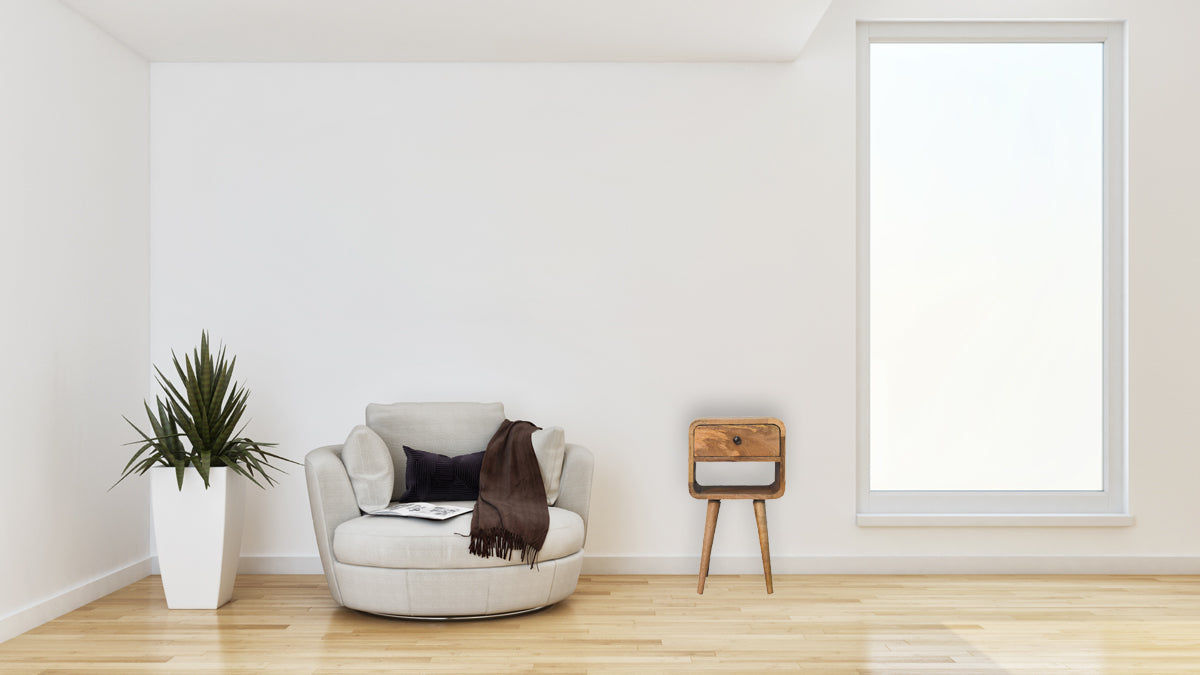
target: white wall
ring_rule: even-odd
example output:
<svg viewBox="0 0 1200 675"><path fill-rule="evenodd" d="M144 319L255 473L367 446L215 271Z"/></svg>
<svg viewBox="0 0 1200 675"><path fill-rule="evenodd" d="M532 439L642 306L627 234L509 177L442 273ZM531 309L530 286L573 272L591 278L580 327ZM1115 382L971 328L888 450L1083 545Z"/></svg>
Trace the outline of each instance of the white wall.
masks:
<svg viewBox="0 0 1200 675"><path fill-rule="evenodd" d="M1195 184L1200 102L1192 67L1200 53L1189 45L1200 7L1188 2L977 2L966 17L959 2L836 2L796 64L563 64L153 65L152 70L152 357L166 365L170 350L191 348L203 327L229 344L252 391L250 434L298 460L312 447L341 441L370 401L503 400L511 417L565 426L569 440L590 446L598 455L588 560L593 570L689 571L699 550L704 510L685 486L688 422L702 415L775 415L789 425L788 495L768 507L777 571L844 569L853 558L880 560L881 568L903 568L898 555L933 565L941 555L992 561L1007 556L1177 557L1194 566L1200 541L1180 534L1200 507L1200 455L1193 446L1200 319L1191 305L1200 274L1188 257L1197 243ZM855 519L855 19L971 17L1128 18L1130 61L1131 502L1137 525L1127 528L858 528ZM301 473L294 469L279 488L251 496L244 556L314 556L315 551ZM716 540L714 572L755 568L757 554L749 504L728 504Z"/></svg>
<svg viewBox="0 0 1200 675"><path fill-rule="evenodd" d="M139 578L130 565L144 564L148 554L148 486L139 480L106 493L128 458L128 449L119 446L131 436L120 416L134 413L147 390L149 341L148 64L59 3L40 0L10 0L0 4L0 289L0 352L5 356L0 385L0 413L3 511L0 515L0 641L104 592Z"/></svg>

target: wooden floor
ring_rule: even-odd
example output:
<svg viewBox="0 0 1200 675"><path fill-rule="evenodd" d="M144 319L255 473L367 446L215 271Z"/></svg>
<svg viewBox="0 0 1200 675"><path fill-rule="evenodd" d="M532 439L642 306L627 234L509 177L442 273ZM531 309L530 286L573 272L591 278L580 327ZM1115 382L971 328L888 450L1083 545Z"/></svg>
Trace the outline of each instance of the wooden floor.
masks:
<svg viewBox="0 0 1200 675"><path fill-rule="evenodd" d="M572 598L546 610L518 617L462 622L419 622L380 618L335 607L319 576L240 576L233 602L216 611L166 610L158 577L150 577L0 645L0 673L361 673L365 672L484 673L529 672L564 673L756 672L774 670L820 673L1200 673L1200 577L1036 576L775 576L775 594L765 595L762 576L712 576L700 597L693 576L585 576Z"/></svg>

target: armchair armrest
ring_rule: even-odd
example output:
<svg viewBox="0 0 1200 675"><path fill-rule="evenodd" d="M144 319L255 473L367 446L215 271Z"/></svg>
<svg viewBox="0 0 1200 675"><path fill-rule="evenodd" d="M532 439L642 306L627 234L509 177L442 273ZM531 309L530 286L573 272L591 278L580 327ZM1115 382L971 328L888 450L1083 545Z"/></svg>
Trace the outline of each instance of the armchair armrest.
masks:
<svg viewBox="0 0 1200 675"><path fill-rule="evenodd" d="M342 523L361 516L349 478L341 459L342 445L332 445L315 449L305 456L305 471L311 511L318 548L331 594L338 603L342 604L341 595L334 572L332 547L334 530Z"/></svg>
<svg viewBox="0 0 1200 675"><path fill-rule="evenodd" d="M593 453L584 446L567 443L560 481L560 494L554 506L577 513L583 520L586 535L594 466Z"/></svg>

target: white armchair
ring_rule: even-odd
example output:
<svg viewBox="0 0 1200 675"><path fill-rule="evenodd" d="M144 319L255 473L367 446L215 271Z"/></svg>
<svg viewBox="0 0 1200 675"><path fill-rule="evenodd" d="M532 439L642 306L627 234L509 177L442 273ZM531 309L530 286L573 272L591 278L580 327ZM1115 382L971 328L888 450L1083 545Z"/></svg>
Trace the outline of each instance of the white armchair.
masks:
<svg viewBox="0 0 1200 675"><path fill-rule="evenodd" d="M382 615L424 618L464 618L530 611L561 601L574 591L582 565L593 470L593 454L583 446L567 444L557 501L549 507L550 526L535 569L515 555L512 560L478 557L468 553L470 516L461 516L442 521L364 515L358 506L338 445L321 447L307 454L305 468L315 534L329 589L335 601L349 608ZM392 500L398 499L405 488L405 446L452 456L481 451L505 417L502 404L452 403L401 403L386 405L370 404L366 413L366 425L384 440L393 459L395 484Z"/></svg>

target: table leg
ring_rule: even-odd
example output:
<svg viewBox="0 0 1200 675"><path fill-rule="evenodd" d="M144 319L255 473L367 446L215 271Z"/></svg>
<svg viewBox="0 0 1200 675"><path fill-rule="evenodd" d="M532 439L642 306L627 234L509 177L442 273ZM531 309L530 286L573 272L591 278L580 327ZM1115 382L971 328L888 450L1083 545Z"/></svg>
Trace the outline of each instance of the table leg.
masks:
<svg viewBox="0 0 1200 675"><path fill-rule="evenodd" d="M773 593L773 587L769 547L768 533L764 500L754 500L753 505L756 518L767 592L768 594Z"/></svg>
<svg viewBox="0 0 1200 675"><path fill-rule="evenodd" d="M708 500L707 514L702 552L701 565L699 573L698 594L702 594L704 590L705 582L709 569L711 551L720 505L720 500Z"/></svg>

